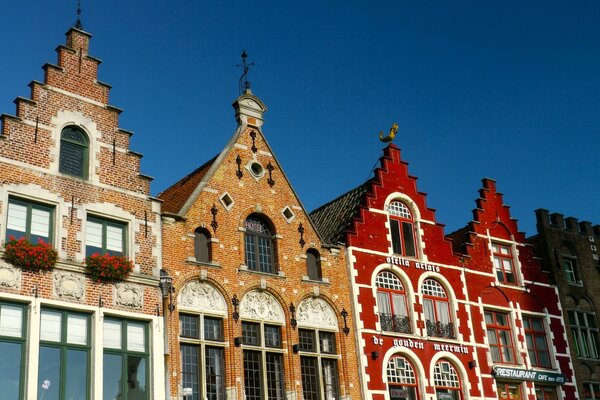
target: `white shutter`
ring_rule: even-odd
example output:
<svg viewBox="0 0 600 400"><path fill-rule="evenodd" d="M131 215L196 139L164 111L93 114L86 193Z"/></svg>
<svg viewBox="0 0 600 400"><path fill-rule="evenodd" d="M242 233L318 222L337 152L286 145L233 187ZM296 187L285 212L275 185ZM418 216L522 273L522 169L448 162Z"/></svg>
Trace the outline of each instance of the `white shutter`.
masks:
<svg viewBox="0 0 600 400"><path fill-rule="evenodd" d="M121 334L121 322L117 321L105 320L103 326L104 345L102 346L105 348L121 349L121 341L122 343Z"/></svg>
<svg viewBox="0 0 600 400"><path fill-rule="evenodd" d="M86 246L90 246L100 248L102 248L102 225L103 224L88 220L86 228Z"/></svg>
<svg viewBox="0 0 600 400"><path fill-rule="evenodd" d="M49 238L50 228L50 211L36 208L32 208L31 225L31 235L41 236Z"/></svg>
<svg viewBox="0 0 600 400"><path fill-rule="evenodd" d="M40 339L50 341L59 342L61 338L61 313L50 311L42 311L41 320L41 330Z"/></svg>
<svg viewBox="0 0 600 400"><path fill-rule="evenodd" d="M107 228L107 249L114 252L118 252L123 253L123 227L120 227L108 225Z"/></svg>
<svg viewBox="0 0 600 400"><path fill-rule="evenodd" d="M127 350L134 351L138 351L142 352L145 351L145 325L129 323L127 327Z"/></svg>
<svg viewBox="0 0 600 400"><path fill-rule="evenodd" d="M27 207L23 205L13 203L9 203L8 208L8 212L7 229L11 230L15 230L21 232L26 232Z"/></svg>
<svg viewBox="0 0 600 400"><path fill-rule="evenodd" d="M67 330L67 343L74 344L87 345L87 317L79 315L68 315Z"/></svg>
<svg viewBox="0 0 600 400"><path fill-rule="evenodd" d="M22 337L22 308L13 306L5 305L0 305L0 335L4 336L17 337Z"/></svg>

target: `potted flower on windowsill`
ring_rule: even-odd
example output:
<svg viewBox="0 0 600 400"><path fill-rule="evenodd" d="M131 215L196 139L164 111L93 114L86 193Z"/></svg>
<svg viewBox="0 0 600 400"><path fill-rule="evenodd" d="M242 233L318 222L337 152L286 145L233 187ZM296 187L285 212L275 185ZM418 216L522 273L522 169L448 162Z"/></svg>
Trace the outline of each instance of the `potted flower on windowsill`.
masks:
<svg viewBox="0 0 600 400"><path fill-rule="evenodd" d="M58 253L51 245L39 239L37 244L31 244L24 236L17 241L13 236L9 236L9 240L5 245L5 250L4 257L6 261L20 268L38 271L45 271L53 269L58 259Z"/></svg>
<svg viewBox="0 0 600 400"><path fill-rule="evenodd" d="M127 278L127 277L133 269L133 263L126 257L118 255L112 255L95 253L85 258L85 269L92 279L96 281L108 281L123 280Z"/></svg>

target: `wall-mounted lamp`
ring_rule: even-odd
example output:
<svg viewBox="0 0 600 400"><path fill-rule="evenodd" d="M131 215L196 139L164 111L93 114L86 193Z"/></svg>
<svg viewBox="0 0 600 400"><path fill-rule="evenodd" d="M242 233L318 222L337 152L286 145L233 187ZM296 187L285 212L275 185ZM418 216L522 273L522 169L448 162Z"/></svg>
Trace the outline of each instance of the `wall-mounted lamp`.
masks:
<svg viewBox="0 0 600 400"><path fill-rule="evenodd" d="M239 312L238 307L240 302L239 301L236 294L234 294L234 296L232 298L232 304L234 308L232 313L232 317L235 322L237 322L239 319Z"/></svg>
<svg viewBox="0 0 600 400"><path fill-rule="evenodd" d="M234 340L234 344L237 348L238 347L242 344L242 337L235 337Z"/></svg>
<svg viewBox="0 0 600 400"><path fill-rule="evenodd" d="M299 349L299 344L293 344L292 346L292 350L294 354L297 354L298 353L300 348Z"/></svg>
<svg viewBox="0 0 600 400"><path fill-rule="evenodd" d="M160 272L160 286L162 293L163 299L168 298L168 308L170 312L174 311L175 307L172 296L174 289L172 285L172 281L173 279L165 270L161 269Z"/></svg>
<svg viewBox="0 0 600 400"><path fill-rule="evenodd" d="M377 351L372 351L371 353L371 357L374 361L375 360L379 358L379 352Z"/></svg>
<svg viewBox="0 0 600 400"><path fill-rule="evenodd" d="M474 369L477 365L477 364L476 360L471 360L468 362L468 366L470 369Z"/></svg>
<svg viewBox="0 0 600 400"><path fill-rule="evenodd" d="M342 331L346 336L349 334L350 330L348 326L347 325L347 320L348 312L347 312L344 307L341 312L341 316L343 317L344 327L342 330Z"/></svg>
<svg viewBox="0 0 600 400"><path fill-rule="evenodd" d="M297 325L297 322L295 312L296 310L294 305L292 304L294 303L290 303L289 309L290 313L290 325L291 325L293 329L295 329Z"/></svg>

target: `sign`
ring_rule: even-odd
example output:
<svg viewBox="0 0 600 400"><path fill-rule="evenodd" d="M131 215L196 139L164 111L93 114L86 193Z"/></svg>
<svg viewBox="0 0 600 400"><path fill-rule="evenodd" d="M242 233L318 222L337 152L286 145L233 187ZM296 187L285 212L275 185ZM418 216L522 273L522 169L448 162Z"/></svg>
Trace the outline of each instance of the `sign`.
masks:
<svg viewBox="0 0 600 400"><path fill-rule="evenodd" d="M545 372L513 368L495 367L492 374L497 378L502 378L506 379L530 381L553 384L564 384L566 381L566 376L559 373L549 372Z"/></svg>
<svg viewBox="0 0 600 400"><path fill-rule="evenodd" d="M455 344L445 344L433 343L432 346L434 351L443 351L456 353L461 354L469 354L469 348L464 346L461 344L453 345ZM395 338L392 343L394 347L402 347L414 349L425 349L425 342L421 340L404 339L400 338ZM373 335L372 340L373 344L375 345L384 346L384 339Z"/></svg>
<svg viewBox="0 0 600 400"><path fill-rule="evenodd" d="M427 271L440 272L440 267L438 266L420 262L416 262L406 259L394 256L386 257L386 262L393 265L405 267L410 267L411 265L416 269Z"/></svg>

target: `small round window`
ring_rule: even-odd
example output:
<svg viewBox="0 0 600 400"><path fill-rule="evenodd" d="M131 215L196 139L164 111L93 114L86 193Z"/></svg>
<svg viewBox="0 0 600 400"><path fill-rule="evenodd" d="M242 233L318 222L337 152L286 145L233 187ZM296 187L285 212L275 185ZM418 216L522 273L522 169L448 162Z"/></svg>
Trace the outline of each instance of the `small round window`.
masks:
<svg viewBox="0 0 600 400"><path fill-rule="evenodd" d="M263 176L264 172L264 170L261 164L257 162L252 162L250 166L250 171L253 176L257 178L259 178Z"/></svg>

